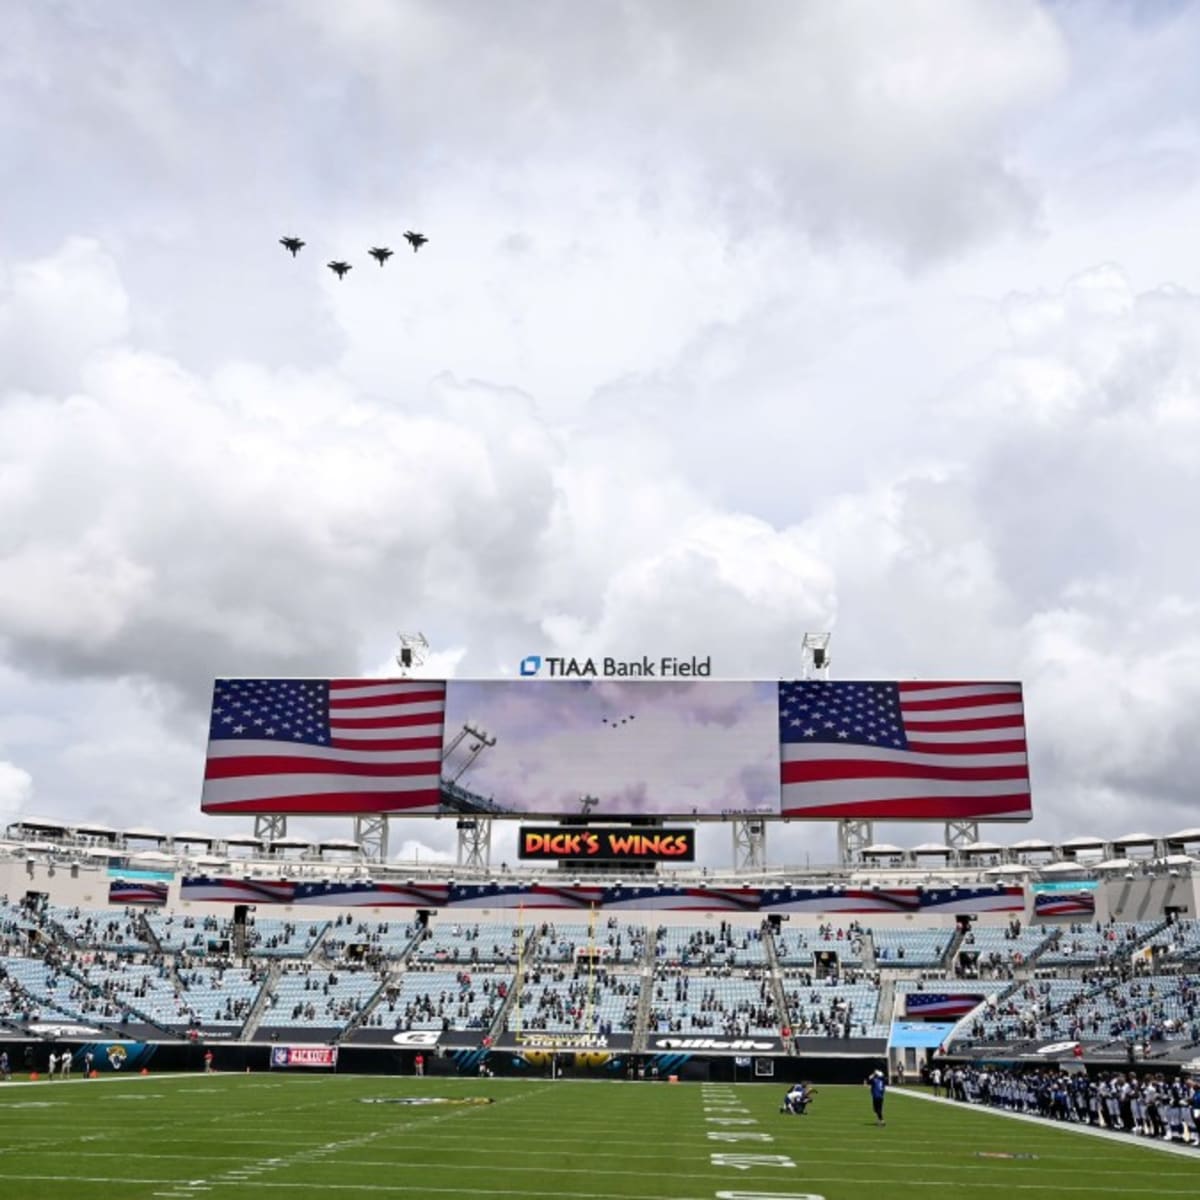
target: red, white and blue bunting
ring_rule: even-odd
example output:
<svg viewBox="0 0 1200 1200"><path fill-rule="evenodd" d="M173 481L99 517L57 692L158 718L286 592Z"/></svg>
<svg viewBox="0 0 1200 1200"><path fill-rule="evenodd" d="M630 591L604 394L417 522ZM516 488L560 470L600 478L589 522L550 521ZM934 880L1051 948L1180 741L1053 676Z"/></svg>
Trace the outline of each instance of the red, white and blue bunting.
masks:
<svg viewBox="0 0 1200 1200"><path fill-rule="evenodd" d="M515 909L520 908L586 912L594 908L609 911L638 910L766 913L1000 913L1025 911L1025 893L1020 886L897 888L811 887L731 888L678 887L654 884L557 886L490 883L471 884L268 881L199 876L182 879L179 899L185 901L384 908Z"/></svg>

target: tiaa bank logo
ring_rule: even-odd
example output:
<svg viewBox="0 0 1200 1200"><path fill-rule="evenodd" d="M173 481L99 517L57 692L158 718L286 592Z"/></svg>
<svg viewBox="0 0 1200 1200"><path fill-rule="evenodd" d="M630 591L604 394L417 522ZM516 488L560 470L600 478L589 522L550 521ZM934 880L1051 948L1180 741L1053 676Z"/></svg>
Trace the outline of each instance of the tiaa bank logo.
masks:
<svg viewBox="0 0 1200 1200"><path fill-rule="evenodd" d="M535 654L525 656L520 662L519 669L520 676L529 677L535 676L540 672L542 665L542 656Z"/></svg>

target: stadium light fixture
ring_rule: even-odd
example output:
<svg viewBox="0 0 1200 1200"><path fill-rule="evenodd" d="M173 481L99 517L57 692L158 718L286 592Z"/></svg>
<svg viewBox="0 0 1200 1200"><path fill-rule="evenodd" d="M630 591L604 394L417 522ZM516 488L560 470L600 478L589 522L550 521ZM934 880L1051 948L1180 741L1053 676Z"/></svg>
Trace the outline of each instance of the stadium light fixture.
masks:
<svg viewBox="0 0 1200 1200"><path fill-rule="evenodd" d="M395 656L396 665L405 673L424 664L428 656L430 648L429 642L422 633L404 633L398 632L397 636L400 642L400 646Z"/></svg>

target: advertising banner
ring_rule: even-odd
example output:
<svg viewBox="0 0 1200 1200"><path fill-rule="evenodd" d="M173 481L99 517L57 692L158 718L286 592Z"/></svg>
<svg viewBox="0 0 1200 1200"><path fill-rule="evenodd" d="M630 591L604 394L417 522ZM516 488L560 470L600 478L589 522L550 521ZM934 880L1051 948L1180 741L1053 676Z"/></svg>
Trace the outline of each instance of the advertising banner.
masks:
<svg viewBox="0 0 1200 1200"><path fill-rule="evenodd" d="M628 1051L632 1045L632 1034L608 1034L573 1032L522 1031L518 1032L509 1031L502 1034L496 1039L494 1048L502 1050L564 1052L608 1051Z"/></svg>
<svg viewBox="0 0 1200 1200"><path fill-rule="evenodd" d="M336 1068L338 1055L338 1047L327 1045L295 1045L283 1046L277 1045L272 1047L271 1056L271 1068Z"/></svg>
<svg viewBox="0 0 1200 1200"><path fill-rule="evenodd" d="M517 849L519 858L538 861L691 862L695 860L695 831L691 829L642 829L631 827L601 827L590 829L574 829L551 826L547 827L521 827Z"/></svg>
<svg viewBox="0 0 1200 1200"><path fill-rule="evenodd" d="M679 1034L669 1034L651 1034L647 1041L647 1052L654 1054L671 1053L708 1054L780 1054L785 1051L782 1039L772 1036L750 1036L743 1038Z"/></svg>
<svg viewBox="0 0 1200 1200"><path fill-rule="evenodd" d="M701 678L658 678L653 670L632 681L580 670L584 678L499 680L219 679L215 683L201 808L210 813L480 815L552 819L579 816L620 820L646 816L708 820L740 818L1025 821L1032 817L1021 684L964 682L721 681Z"/></svg>

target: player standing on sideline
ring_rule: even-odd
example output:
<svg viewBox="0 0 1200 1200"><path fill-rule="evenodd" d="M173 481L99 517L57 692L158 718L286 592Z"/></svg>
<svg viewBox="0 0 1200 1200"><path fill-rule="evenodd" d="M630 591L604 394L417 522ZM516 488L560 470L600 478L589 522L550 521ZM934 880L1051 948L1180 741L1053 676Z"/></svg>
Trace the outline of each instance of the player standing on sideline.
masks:
<svg viewBox="0 0 1200 1200"><path fill-rule="evenodd" d="M883 1115L884 1101L887 1085L886 1078L883 1071L876 1069L865 1083L870 1088L873 1107L878 1127L885 1126Z"/></svg>

